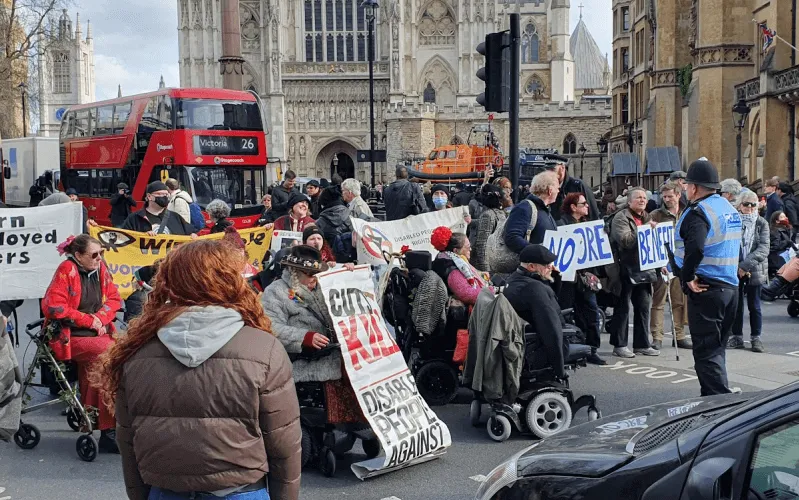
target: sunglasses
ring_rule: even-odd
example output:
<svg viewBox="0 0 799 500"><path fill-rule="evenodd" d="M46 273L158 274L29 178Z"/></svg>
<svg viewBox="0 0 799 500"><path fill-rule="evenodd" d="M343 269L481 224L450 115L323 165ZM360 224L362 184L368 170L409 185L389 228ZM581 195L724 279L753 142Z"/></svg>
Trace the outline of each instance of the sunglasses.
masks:
<svg viewBox="0 0 799 500"><path fill-rule="evenodd" d="M755 207L758 205L755 203L749 202L748 202L741 203L742 206L747 207Z"/></svg>
<svg viewBox="0 0 799 500"><path fill-rule="evenodd" d="M100 250L100 251L90 254L91 259L94 260L98 259L98 258L103 256L105 250Z"/></svg>

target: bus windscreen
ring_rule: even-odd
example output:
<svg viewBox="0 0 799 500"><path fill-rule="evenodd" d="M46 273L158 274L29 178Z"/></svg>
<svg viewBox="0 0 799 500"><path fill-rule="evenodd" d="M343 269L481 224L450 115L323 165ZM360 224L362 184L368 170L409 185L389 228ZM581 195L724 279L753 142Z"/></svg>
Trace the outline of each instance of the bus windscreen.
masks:
<svg viewBox="0 0 799 500"><path fill-rule="evenodd" d="M194 194L194 200L204 209L213 199L220 199L235 208L258 205L264 193L265 179L265 169L261 167L188 167Z"/></svg>
<svg viewBox="0 0 799 500"><path fill-rule="evenodd" d="M182 98L174 100L176 129L209 130L263 131L261 116L257 103L253 102L206 99L195 99Z"/></svg>

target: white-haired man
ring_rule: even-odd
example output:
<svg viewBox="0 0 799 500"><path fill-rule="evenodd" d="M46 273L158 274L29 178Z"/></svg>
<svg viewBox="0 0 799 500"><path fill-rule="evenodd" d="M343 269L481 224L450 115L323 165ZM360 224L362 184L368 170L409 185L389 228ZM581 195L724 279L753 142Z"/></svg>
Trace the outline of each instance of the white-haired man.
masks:
<svg viewBox="0 0 799 500"><path fill-rule="evenodd" d="M349 178L343 181L341 185L342 191L342 198L347 203L350 210L351 216L367 220L375 219L368 205L360 195L361 191L361 184L357 179Z"/></svg>
<svg viewBox="0 0 799 500"><path fill-rule="evenodd" d="M735 207L738 203L737 201L743 189L741 184L737 179L729 178L721 181L720 185L721 185L720 193L722 197L726 199L729 203Z"/></svg>

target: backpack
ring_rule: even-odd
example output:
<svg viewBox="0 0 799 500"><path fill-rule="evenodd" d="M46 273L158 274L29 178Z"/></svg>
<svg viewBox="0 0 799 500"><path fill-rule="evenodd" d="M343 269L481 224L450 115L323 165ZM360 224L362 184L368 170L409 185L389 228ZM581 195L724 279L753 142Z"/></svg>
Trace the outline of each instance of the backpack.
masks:
<svg viewBox="0 0 799 500"><path fill-rule="evenodd" d="M486 245L486 249L493 249L493 251L487 251L487 258L490 272L507 274L513 272L519 265L519 254L511 250L506 246L505 239L505 228L508 218L498 224L494 231L488 238ZM527 238L529 238L530 228L532 228L537 224L538 211L536 206L531 200L523 200L531 206L531 217L527 233Z"/></svg>
<svg viewBox="0 0 799 500"><path fill-rule="evenodd" d="M195 202L189 203L190 218L190 222L191 226L193 226L195 230L200 231L206 228L206 222L204 216L203 216L201 207Z"/></svg>

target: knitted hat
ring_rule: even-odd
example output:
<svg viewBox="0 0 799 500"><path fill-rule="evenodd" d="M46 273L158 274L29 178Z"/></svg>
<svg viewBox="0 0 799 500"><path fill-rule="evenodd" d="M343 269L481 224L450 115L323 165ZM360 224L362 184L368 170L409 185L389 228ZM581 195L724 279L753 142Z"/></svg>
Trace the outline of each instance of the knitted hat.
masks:
<svg viewBox="0 0 799 500"><path fill-rule="evenodd" d="M321 230L315 225L310 225L304 229L302 236L302 241L305 245L307 241L313 234L320 235L324 240L324 236Z"/></svg>
<svg viewBox="0 0 799 500"><path fill-rule="evenodd" d="M160 191L168 191L167 186L162 182L158 181L154 181L147 185L146 193L149 194Z"/></svg>

